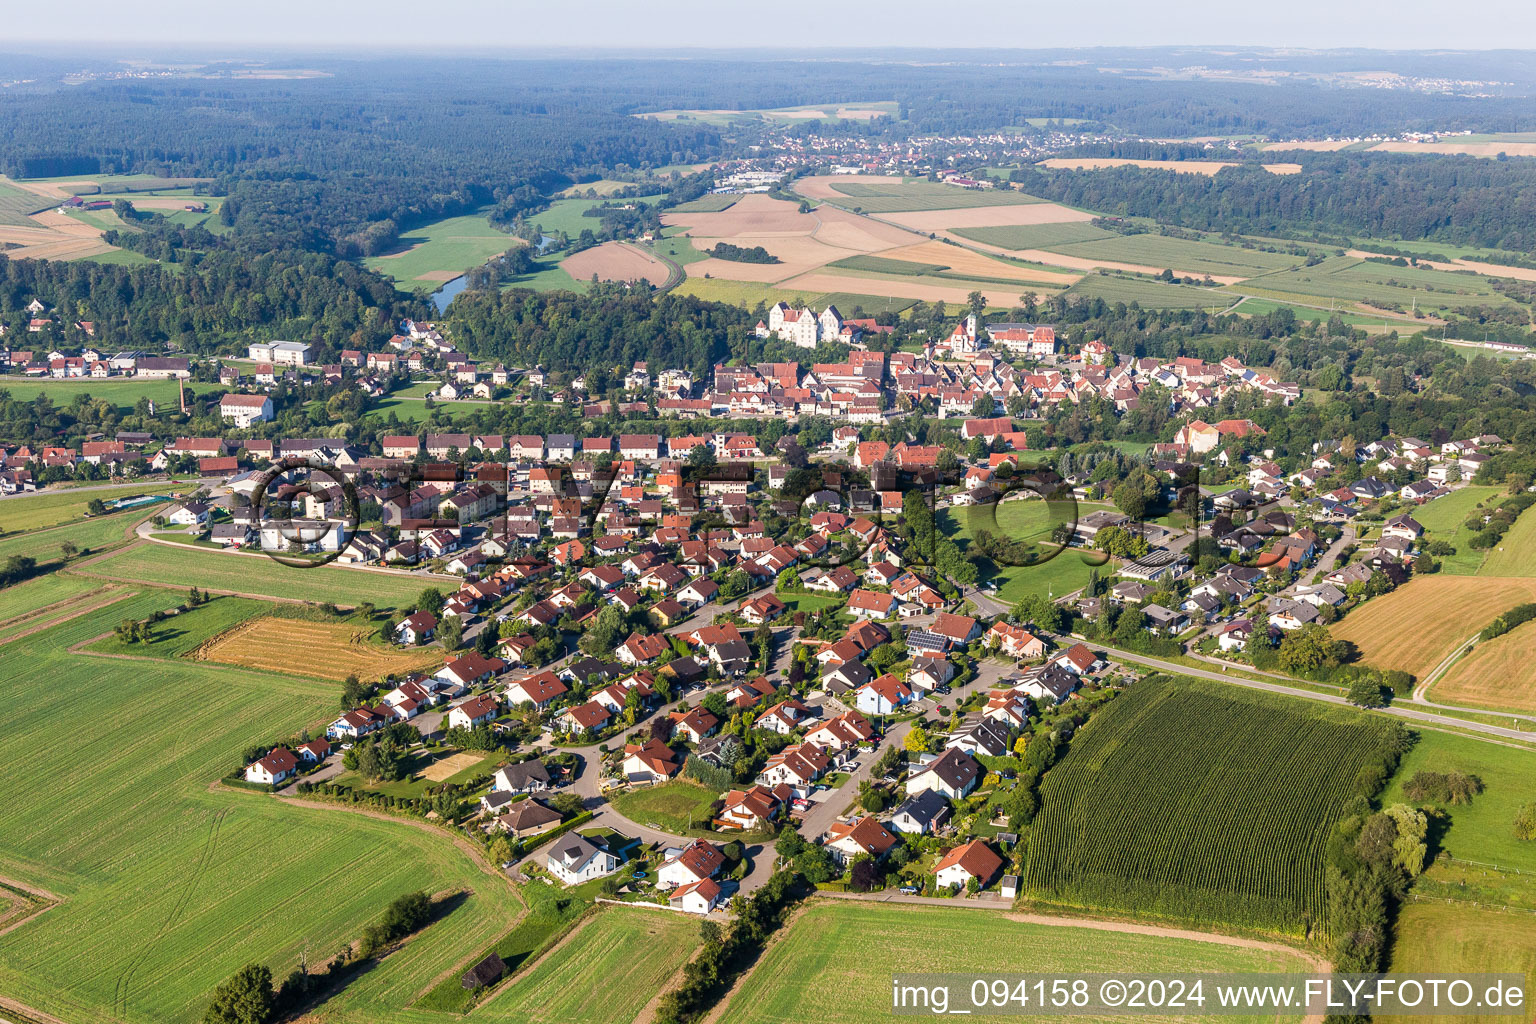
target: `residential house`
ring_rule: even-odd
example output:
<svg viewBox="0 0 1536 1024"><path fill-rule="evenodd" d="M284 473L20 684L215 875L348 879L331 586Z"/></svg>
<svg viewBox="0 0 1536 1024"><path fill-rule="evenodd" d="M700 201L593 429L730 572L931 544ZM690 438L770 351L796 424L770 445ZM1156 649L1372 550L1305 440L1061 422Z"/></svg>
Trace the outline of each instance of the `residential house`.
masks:
<svg viewBox="0 0 1536 1024"><path fill-rule="evenodd" d="M590 839L577 833L567 833L554 842L546 859L546 866L550 873L567 885L573 885L609 874L617 868L619 862L616 856Z"/></svg>
<svg viewBox="0 0 1536 1024"><path fill-rule="evenodd" d="M936 865L936 884L940 887L965 888L971 880L975 879L980 887L985 887L1003 866L1004 860L982 840L976 839L954 848L944 855Z"/></svg>
<svg viewBox="0 0 1536 1024"><path fill-rule="evenodd" d="M949 748L929 761L916 767L910 772L906 784L906 793L910 796L931 789L951 799L958 800L969 794L980 781L982 774L979 764L972 756L959 749Z"/></svg>

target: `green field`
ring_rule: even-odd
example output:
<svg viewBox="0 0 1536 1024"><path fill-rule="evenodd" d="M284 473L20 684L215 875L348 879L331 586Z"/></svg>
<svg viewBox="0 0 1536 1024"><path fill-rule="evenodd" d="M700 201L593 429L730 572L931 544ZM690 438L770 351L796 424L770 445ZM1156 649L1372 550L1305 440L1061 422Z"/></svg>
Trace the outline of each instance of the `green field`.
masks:
<svg viewBox="0 0 1536 1024"><path fill-rule="evenodd" d="M1 688L8 724L0 734L0 758L8 767L5 828L0 829L0 873L60 894L63 903L0 939L0 992L77 1024L189 1024L199 1018L212 987L249 960L265 962L282 978L306 948L312 965L352 941L392 898L410 890L476 889L478 894L413 940L397 969L393 957L353 985L374 990L409 967L418 944L428 954L441 942L457 948L510 928L517 904L438 834L333 808L289 805L251 793L209 790L210 782L234 767L245 744L319 724L334 712L335 697L300 682L259 673L169 661L149 663L66 654L67 647L104 631L125 614L142 616L165 602L163 591L128 600L10 644ZM437 958L412 979L417 988L441 969Z"/></svg>
<svg viewBox="0 0 1536 1024"><path fill-rule="evenodd" d="M178 401L178 382L172 379L154 380L124 377L99 380L84 379L36 380L22 378L0 377L0 392L8 393L13 401L32 402L40 395L47 395L56 406L68 406L82 394L89 395L93 401L107 401L123 412L131 412L141 397L147 397L162 407ZM189 395L200 386L194 384L187 387Z"/></svg>
<svg viewBox="0 0 1536 1024"><path fill-rule="evenodd" d="M1014 191L994 189L973 191L951 185L923 180L899 181L892 179L889 183L833 182L831 188L847 198L837 201L838 205L855 207L862 212L871 214L1033 204L1043 200Z"/></svg>
<svg viewBox="0 0 1536 1024"><path fill-rule="evenodd" d="M1289 309L1299 321L1326 321L1337 315L1344 323L1354 326L1377 327L1386 322L1401 326L1414 324L1411 319L1400 319L1383 315L1370 315L1343 310L1333 311L1262 298L1244 297L1233 308L1233 312L1257 316L1262 316L1280 309Z"/></svg>
<svg viewBox="0 0 1536 1024"><path fill-rule="evenodd" d="M11 622L19 617L28 616L50 605L71 599L106 586L100 581L70 575L48 574L0 590L0 624ZM9 625L0 625L0 640L35 624L31 619ZM46 621L53 616L45 615L40 621Z"/></svg>
<svg viewBox="0 0 1536 1024"><path fill-rule="evenodd" d="M872 315L879 312L889 312L900 313L914 305L916 301L898 296L889 297L843 292L823 295L817 305L836 305L845 315L851 315L853 310L860 308L867 314Z"/></svg>
<svg viewBox="0 0 1536 1024"><path fill-rule="evenodd" d="M1456 555L1440 556L1442 572L1458 575L1477 575L1486 555L1486 551L1471 549L1469 542L1473 532L1461 525L1480 503L1487 502L1493 505L1505 489L1492 486L1467 485L1421 506L1412 512L1413 517L1423 526L1430 539L1447 541L1456 548Z"/></svg>
<svg viewBox="0 0 1536 1024"><path fill-rule="evenodd" d="M1170 268L1180 273L1249 277L1295 267L1303 261L1300 257L1202 241L1189 240L1147 233L1050 245L1051 251L1082 258L1130 263L1159 268Z"/></svg>
<svg viewBox="0 0 1536 1024"><path fill-rule="evenodd" d="M32 494L21 495L0 499L0 533L9 534L22 531L43 529L84 518L89 502L96 497L105 502L139 495L157 494L192 488L191 484L156 482L146 482L140 487L126 487L109 491L93 491L73 488L51 489Z"/></svg>
<svg viewBox="0 0 1536 1024"><path fill-rule="evenodd" d="M955 541L962 554L966 554L973 537L983 529L999 533L1010 539L1040 545L1041 562L1024 566L998 567L995 574L989 577L985 574L990 562L979 563L984 573L977 582L995 584L999 590L992 595L996 600L1012 605L1027 596L1039 594L1059 598L1084 586L1093 567L1088 560L1096 558L1093 553L1069 548L1052 555L1048 541L1052 529L1072 516L1069 503L1030 500L1004 502L939 511L938 522L941 530ZM1078 515L1088 510L1080 508Z"/></svg>
<svg viewBox="0 0 1536 1024"><path fill-rule="evenodd" d="M514 237L492 226L487 219L485 209L472 214L448 218L415 228L401 237L399 250L393 254L366 258L363 262L369 268L392 278L406 287L418 286L432 292L443 283L442 274L467 271L506 251L523 243ZM431 274L440 275L436 277L423 277Z"/></svg>
<svg viewBox="0 0 1536 1024"><path fill-rule="evenodd" d="M761 302L769 304L779 301L785 301L797 306L809 304L820 308L826 304L821 294L778 289L773 286L754 282L736 281L714 278L688 277L676 287L676 293L692 295L704 300L730 303L750 308ZM867 309L884 308L866 306ZM880 303L886 300L876 299Z"/></svg>
<svg viewBox="0 0 1536 1024"><path fill-rule="evenodd" d="M179 588L197 586L222 591L262 595L282 599L340 603L347 606L368 600L381 607L405 607L411 603L431 581L406 576L328 565L313 569L298 569L264 558L148 543L143 543L85 566L83 571L111 578L146 582Z"/></svg>
<svg viewBox="0 0 1536 1024"><path fill-rule="evenodd" d="M134 265L160 262L135 251L124 249L113 249L107 252L83 258L92 262L112 265ZM179 264L165 264L175 272Z"/></svg>
<svg viewBox="0 0 1536 1024"><path fill-rule="evenodd" d="M711 194L670 208L669 213L712 212L721 212L733 205L742 197L737 194Z"/></svg>
<svg viewBox="0 0 1536 1024"><path fill-rule="evenodd" d="M600 224L600 218L583 216L586 210L600 205L605 201L598 199L570 199L553 201L547 210L526 215L525 220L533 224L546 234L554 235L562 230L573 239L586 227L596 231Z"/></svg>
<svg viewBox="0 0 1536 1024"><path fill-rule="evenodd" d="M661 991L692 953L699 940L699 923L694 919L665 911L606 907L578 928L571 938L544 956L529 972L492 995L473 1012L477 1020L529 1024L629 1024L657 992Z"/></svg>
<svg viewBox="0 0 1536 1024"><path fill-rule="evenodd" d="M1301 936L1321 926L1325 909L1323 851L1332 826L1352 797L1357 771L1378 759L1376 751L1388 733L1383 723L1355 712L1326 710L1224 684L1152 677L1135 684L1091 720L1041 785L1042 810L1031 828L1024 891L1028 897L1060 906L1098 908L1189 923L1235 925Z"/></svg>
<svg viewBox="0 0 1536 1024"><path fill-rule="evenodd" d="M888 258L874 255L858 255L833 261L828 266L834 268L864 271L901 276L909 276L913 277L940 273L949 269L946 265L922 263Z"/></svg>
<svg viewBox="0 0 1536 1024"><path fill-rule="evenodd" d="M36 194L16 186L7 179L0 178L0 224L29 227L38 227L37 223L30 220L28 215L54 207L57 201Z"/></svg>
<svg viewBox="0 0 1536 1024"><path fill-rule="evenodd" d="M952 233L961 237L985 244L1016 250L1049 248L1055 246L1118 237L1115 233L1094 226L1090 223L1082 221L1050 224L952 229Z"/></svg>
<svg viewBox="0 0 1536 1024"><path fill-rule="evenodd" d="M45 530L28 533L10 535L0 541L0 560L15 554L34 557L43 568L62 557L61 548L65 542L73 542L80 553L93 552L125 543L133 526L149 513L128 512L75 522Z"/></svg>
<svg viewBox="0 0 1536 1024"><path fill-rule="evenodd" d="M1457 273L1395 266L1346 257L1328 257L1314 266L1273 273L1237 286L1239 291L1282 300L1293 297L1316 304L1326 304L1331 299L1356 301L1376 305L1396 306L1407 313L1416 301L1418 310L1429 311L1484 305L1505 305L1510 301L1495 291L1487 278L1471 273Z"/></svg>
<svg viewBox="0 0 1536 1024"><path fill-rule="evenodd" d="M792 1020L825 1024L866 1024L890 1015L892 972L1096 972L1119 973L1187 972L1299 972L1310 968L1301 955L1187 939L1028 923L998 913L956 908L886 904L820 899L812 902L792 923L787 934L774 939L761 959L733 992L720 1019L721 1024L783 1024ZM1003 1016L987 1015L967 1019L1008 1020ZM1119 1019L1076 1016L1074 1020ZM1036 1015L1010 1019L1041 1019Z"/></svg>
<svg viewBox="0 0 1536 1024"><path fill-rule="evenodd" d="M1393 931L1394 939L1387 968L1390 972L1428 975L1439 972L1476 972L1519 973L1536 978L1536 914L1508 912L1470 906L1457 906L1411 899L1399 910ZM1469 1024L1508 1024L1513 1018L1507 1013L1458 1015L1455 1020ZM1372 1019L1383 1024L1413 1024L1425 1017L1374 1015Z"/></svg>
<svg viewBox="0 0 1536 1024"><path fill-rule="evenodd" d="M273 608L270 603L242 598L223 596L214 598L205 604L154 624L151 642L126 643L113 636L100 640L87 649L93 652L173 659L186 657L209 638L230 628L239 622L265 614ZM163 608L169 610L183 603L187 596L181 591L160 591Z"/></svg>
<svg viewBox="0 0 1536 1024"><path fill-rule="evenodd" d="M1230 306L1237 299L1229 292L1221 289L1201 288L1171 284L1145 277L1090 273L1065 292L1070 297L1100 298L1109 303L1139 303L1143 308L1154 309L1196 308L1215 309L1218 313Z"/></svg>
<svg viewBox="0 0 1536 1024"><path fill-rule="evenodd" d="M710 807L720 794L688 780L679 778L662 785L630 790L613 795L609 802L617 812L643 825L648 825L673 834L693 834L707 830Z"/></svg>
<svg viewBox="0 0 1536 1024"><path fill-rule="evenodd" d="M1528 510L1519 516L1498 544L1488 552L1477 574L1484 576L1523 577L1536 576L1536 516Z"/></svg>

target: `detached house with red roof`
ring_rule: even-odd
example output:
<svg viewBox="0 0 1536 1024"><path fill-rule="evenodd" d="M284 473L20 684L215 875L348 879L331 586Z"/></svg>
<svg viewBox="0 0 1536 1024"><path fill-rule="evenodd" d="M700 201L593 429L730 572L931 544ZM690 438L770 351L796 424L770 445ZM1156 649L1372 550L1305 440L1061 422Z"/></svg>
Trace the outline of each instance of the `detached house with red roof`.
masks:
<svg viewBox="0 0 1536 1024"><path fill-rule="evenodd" d="M245 781L258 784L273 785L281 783L295 774L298 762L294 754L286 748L280 747L274 749L260 759L248 766L245 772Z"/></svg>

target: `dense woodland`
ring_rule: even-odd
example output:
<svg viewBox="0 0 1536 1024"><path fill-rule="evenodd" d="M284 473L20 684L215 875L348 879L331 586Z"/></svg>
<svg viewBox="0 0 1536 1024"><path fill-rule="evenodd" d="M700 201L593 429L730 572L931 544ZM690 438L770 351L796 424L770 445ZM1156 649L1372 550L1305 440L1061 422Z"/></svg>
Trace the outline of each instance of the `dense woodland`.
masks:
<svg viewBox="0 0 1536 1024"><path fill-rule="evenodd" d="M1301 174L1273 175L1258 165L1228 168L1211 177L1130 166L1086 172L1028 168L1012 175L1024 191L1068 204L1125 216L1141 216L1192 229L1307 238L1356 235L1395 239L1426 239L1536 253L1536 161L1449 156L1349 153L1287 153L1284 158L1303 164Z"/></svg>

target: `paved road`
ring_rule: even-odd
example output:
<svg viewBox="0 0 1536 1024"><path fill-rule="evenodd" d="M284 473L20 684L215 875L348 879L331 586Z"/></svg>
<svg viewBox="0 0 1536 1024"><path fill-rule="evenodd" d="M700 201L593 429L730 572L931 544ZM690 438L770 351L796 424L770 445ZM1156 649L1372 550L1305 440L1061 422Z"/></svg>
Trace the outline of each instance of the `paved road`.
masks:
<svg viewBox="0 0 1536 1024"><path fill-rule="evenodd" d="M1241 677L1226 673L1209 671L1111 648L1101 648L1110 655L1124 661L1160 669L1167 672L1186 675L1338 705L1351 706L1344 697ZM1455 718L1414 710L1400 706L1392 706L1381 710L1385 714L1399 718L1443 727L1467 730L1536 746L1536 733Z"/></svg>

